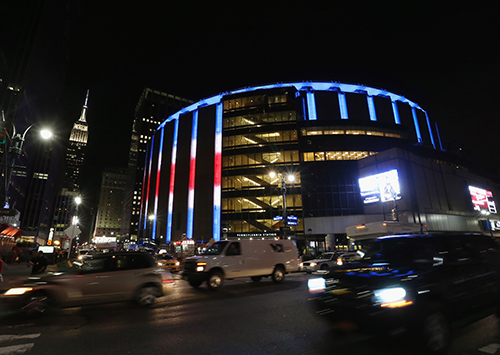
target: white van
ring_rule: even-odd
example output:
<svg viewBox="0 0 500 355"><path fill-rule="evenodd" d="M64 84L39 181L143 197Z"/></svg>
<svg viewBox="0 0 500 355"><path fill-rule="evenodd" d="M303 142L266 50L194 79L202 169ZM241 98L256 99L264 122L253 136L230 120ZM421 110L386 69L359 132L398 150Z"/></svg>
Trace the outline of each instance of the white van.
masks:
<svg viewBox="0 0 500 355"><path fill-rule="evenodd" d="M210 289L219 289L223 284L225 279L231 279L245 277L249 277L255 282L259 282L262 277L271 277L274 282L279 283L283 281L286 273L298 271L300 260L295 242L288 240L276 240L227 240L214 243L201 255L185 259L183 277L193 287L199 287L205 280Z"/></svg>

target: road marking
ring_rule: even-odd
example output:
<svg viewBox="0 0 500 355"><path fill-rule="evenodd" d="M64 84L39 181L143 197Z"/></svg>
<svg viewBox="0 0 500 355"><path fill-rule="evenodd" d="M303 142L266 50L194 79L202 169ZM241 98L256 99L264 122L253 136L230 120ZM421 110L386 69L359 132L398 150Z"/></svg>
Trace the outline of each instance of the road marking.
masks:
<svg viewBox="0 0 500 355"><path fill-rule="evenodd" d="M26 344L16 345L12 346L2 347L0 349L0 355L7 355L22 354L32 349L34 345L34 343L28 343Z"/></svg>
<svg viewBox="0 0 500 355"><path fill-rule="evenodd" d="M500 350L500 344L494 343L493 343L479 349L478 350L482 352L490 354L494 354L496 353L499 348Z"/></svg>
<svg viewBox="0 0 500 355"><path fill-rule="evenodd" d="M33 333L35 334L17 335L0 335L0 342L1 342L23 339L32 339L37 338L42 334L40 333Z"/></svg>

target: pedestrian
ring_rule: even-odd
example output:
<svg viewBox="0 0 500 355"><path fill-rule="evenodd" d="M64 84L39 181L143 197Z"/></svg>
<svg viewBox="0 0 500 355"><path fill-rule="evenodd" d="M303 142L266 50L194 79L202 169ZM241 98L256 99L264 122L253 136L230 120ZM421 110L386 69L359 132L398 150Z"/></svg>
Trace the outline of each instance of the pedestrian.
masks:
<svg viewBox="0 0 500 355"><path fill-rule="evenodd" d="M33 265L31 275L39 274L43 273L46 269L48 264L48 260L47 259L42 251L38 251L37 255L30 261L30 264Z"/></svg>

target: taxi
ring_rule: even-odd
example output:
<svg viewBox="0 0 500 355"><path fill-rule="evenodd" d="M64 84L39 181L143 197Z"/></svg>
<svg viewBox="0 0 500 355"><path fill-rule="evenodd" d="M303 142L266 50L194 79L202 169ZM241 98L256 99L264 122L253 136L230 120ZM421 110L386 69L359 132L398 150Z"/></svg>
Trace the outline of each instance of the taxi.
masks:
<svg viewBox="0 0 500 355"><path fill-rule="evenodd" d="M173 256L169 254L160 254L156 256L157 265L169 271L174 272L178 272L180 268L180 262Z"/></svg>

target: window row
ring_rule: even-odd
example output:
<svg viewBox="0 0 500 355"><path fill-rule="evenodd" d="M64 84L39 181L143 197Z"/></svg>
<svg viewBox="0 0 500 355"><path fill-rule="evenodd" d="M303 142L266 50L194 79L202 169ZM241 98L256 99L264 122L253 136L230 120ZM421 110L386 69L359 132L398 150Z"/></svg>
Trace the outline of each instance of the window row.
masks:
<svg viewBox="0 0 500 355"><path fill-rule="evenodd" d="M277 214L282 213L283 207L283 195L276 195L274 196L244 197L226 198L222 198L222 211L227 212L241 212L246 211L263 212L270 209L275 210ZM300 194L286 194L286 205L287 209L296 209L302 207L302 198Z"/></svg>
<svg viewBox="0 0 500 355"><path fill-rule="evenodd" d="M305 128L301 130L301 134L304 136L333 135L366 135L381 136L397 138L404 138L403 134L395 130L367 128L361 127L329 127L325 128Z"/></svg>
<svg viewBox="0 0 500 355"><path fill-rule="evenodd" d="M225 223L229 228L231 233L242 233L272 231L278 231L283 224L275 222L271 219L256 219L255 222L258 222L253 224L249 222L245 220L230 220ZM287 234L290 235L295 231L304 231L303 223L303 219L299 218L298 225L294 226L289 226L292 230ZM262 227L260 228L254 225L255 224ZM266 229L261 229L263 226Z"/></svg>
<svg viewBox="0 0 500 355"><path fill-rule="evenodd" d="M259 189L265 186L275 185L276 187L281 186L280 175L270 176L273 174L263 174L255 175L247 174L249 175L231 176L223 177L222 182L222 189L225 190L255 189ZM300 174L296 173L297 174L293 174L294 179L292 184L286 175L286 186L291 186L298 187L301 183L300 178Z"/></svg>
<svg viewBox="0 0 500 355"><path fill-rule="evenodd" d="M233 147L237 147L251 145L255 145L278 142L289 142L298 140L298 135L296 129L291 131L279 131L264 133L249 134L229 136L223 138L223 148Z"/></svg>
<svg viewBox="0 0 500 355"><path fill-rule="evenodd" d="M331 151L329 152L309 152L303 153L304 162L317 161L324 161L345 160L359 160L367 157L373 155L377 154L377 152L365 151Z"/></svg>
<svg viewBox="0 0 500 355"><path fill-rule="evenodd" d="M257 114L251 114L233 117L225 118L223 122L223 129L231 128L257 125L263 123L270 123L283 122L296 121L296 111L279 111L277 112L269 112Z"/></svg>
<svg viewBox="0 0 500 355"><path fill-rule="evenodd" d="M255 96L251 96L245 97L226 100L223 101L223 107L224 111L229 111L238 109L243 108L248 108L261 106L265 105L284 104L287 102L287 95L257 95Z"/></svg>
<svg viewBox="0 0 500 355"><path fill-rule="evenodd" d="M223 156L222 167L227 168L249 166L255 166L259 165L261 166L270 164L281 163L299 162L299 155L298 151L294 150L295 151L288 151L265 153L252 153L237 155Z"/></svg>

